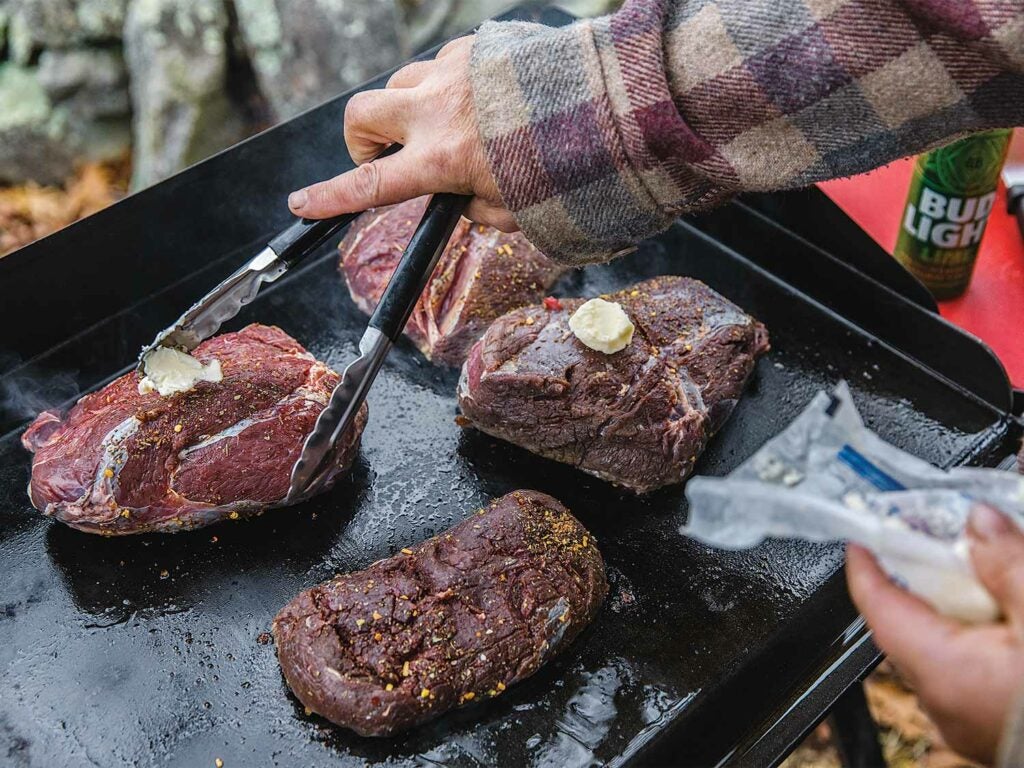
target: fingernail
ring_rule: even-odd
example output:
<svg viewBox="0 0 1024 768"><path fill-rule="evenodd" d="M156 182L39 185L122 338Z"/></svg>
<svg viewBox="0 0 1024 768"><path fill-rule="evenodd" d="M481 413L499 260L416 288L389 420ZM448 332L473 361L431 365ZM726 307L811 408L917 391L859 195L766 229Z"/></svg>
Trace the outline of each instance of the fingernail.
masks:
<svg viewBox="0 0 1024 768"><path fill-rule="evenodd" d="M1007 534L1012 530L1012 523L1001 513L988 505L977 505L972 510L969 520L969 529L974 536L982 540L992 540Z"/></svg>
<svg viewBox="0 0 1024 768"><path fill-rule="evenodd" d="M288 198L288 205L293 210L298 210L304 207L308 200L308 193L303 189L291 193Z"/></svg>

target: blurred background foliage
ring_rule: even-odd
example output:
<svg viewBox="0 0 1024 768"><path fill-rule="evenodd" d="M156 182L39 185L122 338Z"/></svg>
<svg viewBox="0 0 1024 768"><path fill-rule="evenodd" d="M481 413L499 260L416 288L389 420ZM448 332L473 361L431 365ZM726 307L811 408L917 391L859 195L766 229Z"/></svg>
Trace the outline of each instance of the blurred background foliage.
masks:
<svg viewBox="0 0 1024 768"><path fill-rule="evenodd" d="M0 256L14 250L276 123L292 117L513 6L509 0L0 0ZM614 8L618 0L567 0L557 4L578 16L598 15Z"/></svg>
<svg viewBox="0 0 1024 768"><path fill-rule="evenodd" d="M62 184L82 163L115 161L131 154L131 188L145 187L267 126L289 118L508 8L509 0L0 0L0 183ZM570 0L562 5L578 15L594 15L611 9L615 0Z"/></svg>

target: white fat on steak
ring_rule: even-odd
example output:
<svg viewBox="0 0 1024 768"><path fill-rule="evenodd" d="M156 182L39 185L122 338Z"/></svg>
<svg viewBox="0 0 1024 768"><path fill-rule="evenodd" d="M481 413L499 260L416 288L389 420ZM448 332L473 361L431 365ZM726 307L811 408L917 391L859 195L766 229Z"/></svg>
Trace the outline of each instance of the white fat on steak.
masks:
<svg viewBox="0 0 1024 768"><path fill-rule="evenodd" d="M109 431L103 438L100 445L100 460L92 483L78 499L65 505L62 513L66 518L74 520L85 515L87 509L94 510L105 506L108 511L101 519L108 521L116 518L121 512L114 499L117 475L128 459L128 454L124 444L137 430L141 424L137 418L130 416ZM57 510L57 505L47 502L42 504L33 497L31 481L28 490L29 496L34 506L48 516L53 516Z"/></svg>
<svg viewBox="0 0 1024 768"><path fill-rule="evenodd" d="M220 382L223 378L219 361L215 359L205 365L190 355L169 347L159 347L146 355L144 362L144 377L139 381L138 390L141 395L156 391L163 398L192 389L199 381Z"/></svg>

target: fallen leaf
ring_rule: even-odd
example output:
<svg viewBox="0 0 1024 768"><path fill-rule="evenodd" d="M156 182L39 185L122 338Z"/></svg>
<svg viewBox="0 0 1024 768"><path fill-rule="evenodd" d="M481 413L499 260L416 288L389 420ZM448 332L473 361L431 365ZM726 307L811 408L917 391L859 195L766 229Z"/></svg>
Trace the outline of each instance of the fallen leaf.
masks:
<svg viewBox="0 0 1024 768"><path fill-rule="evenodd" d="M0 257L10 252L104 208L125 195L130 175L128 158L112 163L89 163L82 165L73 177L62 187L44 187L31 183L18 186L0 187Z"/></svg>

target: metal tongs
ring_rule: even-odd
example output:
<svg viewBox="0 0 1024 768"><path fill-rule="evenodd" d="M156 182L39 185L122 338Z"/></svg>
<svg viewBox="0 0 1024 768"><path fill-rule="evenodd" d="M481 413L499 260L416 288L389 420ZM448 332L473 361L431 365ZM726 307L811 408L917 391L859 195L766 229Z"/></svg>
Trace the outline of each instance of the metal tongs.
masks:
<svg viewBox="0 0 1024 768"><path fill-rule="evenodd" d="M438 261L469 199L456 194L437 194L432 197L421 220L380 300L359 343L359 356L347 366L327 405L320 414L293 467L286 503L294 502L319 492L329 476L329 458L338 439L352 424L390 348L399 337ZM184 313L174 324L160 332L152 343L143 349L139 356L138 371L143 374L146 355L160 347L171 347L189 353L254 299L263 284L272 282L304 260L332 235L355 219L360 213L353 213L322 220L300 219L273 238L259 254L222 282ZM381 155L397 151L397 145L393 145Z"/></svg>
<svg viewBox="0 0 1024 768"><path fill-rule="evenodd" d="M469 200L466 196L451 194L435 194L430 201L423 216L364 331L359 343L359 356L347 366L327 405L318 417L313 429L306 439L302 452L293 467L287 501L292 502L317 493L327 480L331 455L336 442L352 424L391 346L398 340L444 249Z"/></svg>
<svg viewBox="0 0 1024 768"><path fill-rule="evenodd" d="M215 334L223 322L235 316L242 307L253 300L264 283L271 283L301 262L331 236L359 216L358 212L320 220L299 219L289 227L276 235L261 252L218 285L190 308L173 324L159 333L151 344L143 348L138 359L137 371L143 375L146 357L158 347L169 347L189 353L204 340ZM393 143L380 153L376 159L395 154L402 146Z"/></svg>

